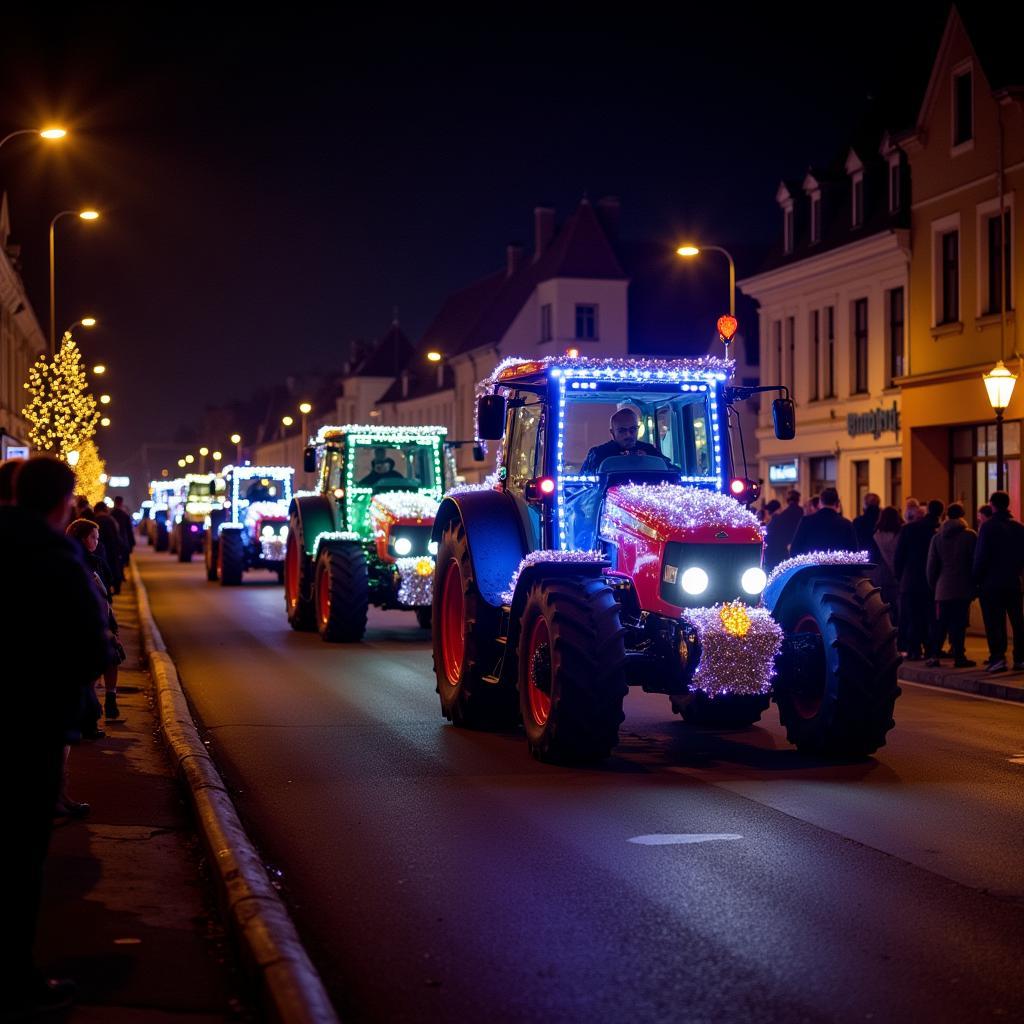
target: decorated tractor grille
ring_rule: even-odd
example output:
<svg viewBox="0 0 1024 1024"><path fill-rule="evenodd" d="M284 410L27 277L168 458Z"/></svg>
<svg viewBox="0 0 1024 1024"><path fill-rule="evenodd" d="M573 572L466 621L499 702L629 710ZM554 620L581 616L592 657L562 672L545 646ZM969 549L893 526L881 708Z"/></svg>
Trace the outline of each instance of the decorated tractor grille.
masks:
<svg viewBox="0 0 1024 1024"><path fill-rule="evenodd" d="M452 481L449 461L445 456L445 427L342 426L322 428L305 452L305 469L317 477L316 491L296 496L290 506L285 558L285 594L288 619L294 629L317 629L324 641L356 642L364 635L369 607L414 610L420 627L429 626L436 547L431 531L443 492Z"/></svg>
<svg viewBox="0 0 1024 1024"><path fill-rule="evenodd" d="M735 728L751 725L774 699L789 738L798 748L826 756L866 756L882 745L893 723L898 659L889 611L869 578L871 567L864 552L820 552L788 561L767 576L762 566L763 531L749 507L758 489L736 456L727 425L733 403L761 391L780 391L771 408L777 436L788 440L795 432L794 410L785 387L734 387L731 360L592 359L569 355L535 360L507 359L478 387L477 431L480 441L499 441L496 472L484 484L455 487L440 505L432 531L437 546L433 602L434 667L442 713L459 727L522 727L532 753L550 761L591 760L608 755L617 741L628 685L664 694L689 725Z"/></svg>

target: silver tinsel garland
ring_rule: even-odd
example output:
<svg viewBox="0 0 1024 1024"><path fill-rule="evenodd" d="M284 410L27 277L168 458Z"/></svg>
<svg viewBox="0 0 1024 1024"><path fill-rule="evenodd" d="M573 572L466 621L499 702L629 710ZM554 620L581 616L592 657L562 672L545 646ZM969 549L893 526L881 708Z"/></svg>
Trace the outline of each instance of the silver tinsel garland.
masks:
<svg viewBox="0 0 1024 1024"><path fill-rule="evenodd" d="M618 504L630 512L638 511L668 526L681 529L713 527L748 528L763 536L763 530L754 514L732 497L711 490L668 483L653 484L629 484L610 488L608 494L611 504Z"/></svg>
<svg viewBox="0 0 1024 1024"><path fill-rule="evenodd" d="M858 565L872 562L868 551L853 552L832 550L810 552L792 557L780 563L773 569L768 578L766 590L777 580L792 568L819 565Z"/></svg>
<svg viewBox="0 0 1024 1024"><path fill-rule="evenodd" d="M423 556L397 559L395 564L399 575L398 599L401 604L413 607L422 607L432 604L434 569L434 559Z"/></svg>
<svg viewBox="0 0 1024 1024"><path fill-rule="evenodd" d="M369 506L369 514L375 526L401 519L405 519L434 520L440 503L430 495L406 492L387 492L374 495Z"/></svg>
<svg viewBox="0 0 1024 1024"><path fill-rule="evenodd" d="M695 629L701 648L701 657L690 688L703 691L710 697L738 694L763 694L770 691L775 671L775 659L781 648L783 632L768 610L736 603L686 610L685 618ZM737 616L740 624L730 631L723 618L730 620ZM746 629L741 636L740 629L745 621Z"/></svg>
<svg viewBox="0 0 1024 1024"><path fill-rule="evenodd" d="M546 563L555 563L562 564L571 563L584 564L608 561L603 553L595 551L569 551L546 549L542 549L531 552L524 557L515 571L508 586L501 596L503 603L511 604L519 578L524 570L534 565Z"/></svg>

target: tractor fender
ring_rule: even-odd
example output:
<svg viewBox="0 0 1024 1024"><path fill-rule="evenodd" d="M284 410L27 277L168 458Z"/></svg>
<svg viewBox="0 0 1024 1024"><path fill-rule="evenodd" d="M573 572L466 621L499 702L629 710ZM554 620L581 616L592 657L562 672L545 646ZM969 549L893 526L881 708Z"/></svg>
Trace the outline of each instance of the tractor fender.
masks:
<svg viewBox="0 0 1024 1024"><path fill-rule="evenodd" d="M304 552L311 559L315 553L317 537L323 533L333 533L336 529L332 507L328 499L320 495L294 497L289 507L289 515L295 514L301 524Z"/></svg>
<svg viewBox="0 0 1024 1024"><path fill-rule="evenodd" d="M513 498L502 491L489 489L461 493L443 498L434 522L432 538L438 541L450 523L462 521L477 586L482 597L491 605L500 608L503 604L503 593L509 585L527 550L520 517Z"/></svg>
<svg viewBox="0 0 1024 1024"><path fill-rule="evenodd" d="M851 561L837 564L824 562L815 564L795 564L785 569L770 580L762 595L763 606L773 612L785 591L797 578L807 574L819 576L839 577L848 576L860 577L867 576L875 567L874 563L868 562Z"/></svg>

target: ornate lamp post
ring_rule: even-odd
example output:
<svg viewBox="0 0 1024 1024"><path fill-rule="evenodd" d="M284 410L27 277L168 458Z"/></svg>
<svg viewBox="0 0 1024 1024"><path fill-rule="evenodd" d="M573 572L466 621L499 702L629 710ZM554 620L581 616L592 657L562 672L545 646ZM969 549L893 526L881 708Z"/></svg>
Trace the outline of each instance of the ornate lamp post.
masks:
<svg viewBox="0 0 1024 1024"><path fill-rule="evenodd" d="M997 490L1004 490L1004 468L1003 415L1010 402L1017 378L1004 364L1001 358L992 370L982 376L991 406L995 412L997 430L996 434Z"/></svg>

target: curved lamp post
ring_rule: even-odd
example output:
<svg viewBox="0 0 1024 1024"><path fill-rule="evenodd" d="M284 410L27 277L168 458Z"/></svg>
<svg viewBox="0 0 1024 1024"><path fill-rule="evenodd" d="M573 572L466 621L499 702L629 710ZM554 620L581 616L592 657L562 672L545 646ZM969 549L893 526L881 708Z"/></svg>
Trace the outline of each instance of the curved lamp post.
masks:
<svg viewBox="0 0 1024 1024"><path fill-rule="evenodd" d="M1004 490L1003 415L1010 402L1017 378L1000 359L994 367L983 378L989 401L996 415L996 450L997 472L996 480L997 490Z"/></svg>
<svg viewBox="0 0 1024 1024"><path fill-rule="evenodd" d="M684 257L696 257L703 251L710 251L717 252L725 256L729 265L729 315L735 318L735 263L730 253L722 247L713 245L699 246L691 244L678 246L676 253Z"/></svg>
<svg viewBox="0 0 1024 1024"><path fill-rule="evenodd" d="M81 220L89 222L97 220L100 215L95 209L61 211L54 216L50 223L49 232L49 274L50 296L50 340L51 356L55 355L56 351L55 332L55 226L58 220L66 216L78 216Z"/></svg>

